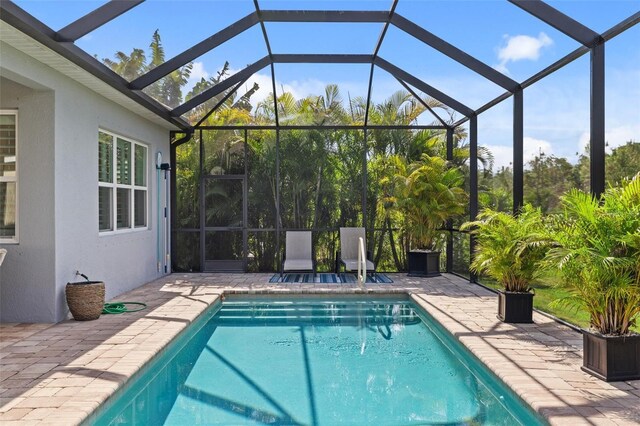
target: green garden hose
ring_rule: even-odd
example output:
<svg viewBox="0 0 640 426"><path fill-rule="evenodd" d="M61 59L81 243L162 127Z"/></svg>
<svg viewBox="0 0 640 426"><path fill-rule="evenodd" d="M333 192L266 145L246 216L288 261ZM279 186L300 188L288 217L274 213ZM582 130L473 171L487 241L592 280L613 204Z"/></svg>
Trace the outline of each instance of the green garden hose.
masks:
<svg viewBox="0 0 640 426"><path fill-rule="evenodd" d="M105 303L103 309L102 314L121 314L127 312L135 312L140 311L146 308L148 306L144 303L138 302L116 302L112 303ZM133 309L128 309L126 305L136 305L140 307Z"/></svg>

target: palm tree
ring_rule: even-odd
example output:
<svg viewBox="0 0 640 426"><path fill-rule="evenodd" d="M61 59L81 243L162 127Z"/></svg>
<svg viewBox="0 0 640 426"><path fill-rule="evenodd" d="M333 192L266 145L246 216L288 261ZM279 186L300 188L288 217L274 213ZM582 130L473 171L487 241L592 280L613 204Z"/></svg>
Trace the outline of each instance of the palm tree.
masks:
<svg viewBox="0 0 640 426"><path fill-rule="evenodd" d="M332 124L344 124L348 119L342 103L343 101L338 86L334 84L330 84L325 87L324 96L318 96L315 100L315 105L312 106L315 117L313 124L317 125Z"/></svg>
<svg viewBox="0 0 640 426"><path fill-rule="evenodd" d="M542 211L527 204L522 209L518 216L490 209L483 210L478 216L478 220L463 224L462 230L471 230L472 234L476 235L478 244L472 264L471 269L478 273L486 273L502 285L505 291L512 292L528 292L534 279L540 276L542 269L539 264L544 257L548 245L540 233L543 228Z"/></svg>
<svg viewBox="0 0 640 426"><path fill-rule="evenodd" d="M160 35L157 29L152 36L152 41L150 45L151 55L151 60L147 64L147 57L142 49L134 48L129 56L119 50L115 55L116 61L104 58L102 62L128 81L131 81L161 64L165 62L165 57ZM159 102L170 108L174 108L181 104L182 100L182 88L186 85L192 69L192 62L172 72L168 75L153 83L148 87L144 89L145 92Z"/></svg>
<svg viewBox="0 0 640 426"><path fill-rule="evenodd" d="M187 84L192 68L192 62L178 69L173 71L168 75L153 83L150 87L146 89L148 94L158 101L171 108L175 108L182 103L182 88ZM157 29L152 36L152 41L150 45L151 53L151 62L148 64L147 71L152 69L165 62L165 57L160 35Z"/></svg>
<svg viewBox="0 0 640 426"><path fill-rule="evenodd" d="M115 57L115 61L105 58L102 62L118 74L128 81L131 81L143 74L146 69L146 57L143 49L133 49L130 55L127 55L121 51L116 52Z"/></svg>
<svg viewBox="0 0 640 426"><path fill-rule="evenodd" d="M395 190L394 208L398 209L405 214L404 232L408 234L414 248L421 249L435 250L439 229L452 217L464 213L465 209L466 194L462 188L463 180L462 174L458 168L450 166L444 159L423 154L420 161L409 164L405 169L406 174L397 174L393 177L396 181Z"/></svg>
<svg viewBox="0 0 640 426"><path fill-rule="evenodd" d="M609 187L601 198L597 198L586 192L573 189L562 197L562 211L552 216L550 234L555 243L547 254L546 266L560 273L563 285L571 294L557 302L584 309L589 313L591 326L604 335L628 335L640 316L640 172L634 178L623 181L621 187Z"/></svg>
<svg viewBox="0 0 640 426"><path fill-rule="evenodd" d="M222 68L215 75L208 78L209 79L202 77L185 96L185 101L189 101L189 100L212 87L228 77L229 71L229 63L225 62ZM228 93L226 91L216 96L197 106L187 113L188 121L193 124L197 123L202 118Z"/></svg>

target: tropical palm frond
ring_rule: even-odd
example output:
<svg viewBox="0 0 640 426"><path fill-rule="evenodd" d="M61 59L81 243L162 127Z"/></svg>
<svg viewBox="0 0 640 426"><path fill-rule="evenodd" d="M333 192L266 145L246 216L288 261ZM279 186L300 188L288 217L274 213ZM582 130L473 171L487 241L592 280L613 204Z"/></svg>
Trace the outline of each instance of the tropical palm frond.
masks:
<svg viewBox="0 0 640 426"><path fill-rule="evenodd" d="M609 187L602 198L598 199L585 192L574 190L569 191L562 199L563 212L553 216L548 225L555 244L549 251L545 259L545 266L556 268L562 275L564 284L573 296L572 300L589 312L592 326L604 334L622 335L629 333L629 327L635 323L640 315L640 174L616 188Z"/></svg>
<svg viewBox="0 0 640 426"><path fill-rule="evenodd" d="M528 290L531 283L541 272L540 264L550 246L550 240L536 231L542 227L543 220L541 211L529 205L525 205L517 216L502 212L489 209L483 210L478 216L477 220L463 224L461 229L469 231L476 236L477 246L471 268L474 272L487 274L502 284L507 291L523 292Z"/></svg>

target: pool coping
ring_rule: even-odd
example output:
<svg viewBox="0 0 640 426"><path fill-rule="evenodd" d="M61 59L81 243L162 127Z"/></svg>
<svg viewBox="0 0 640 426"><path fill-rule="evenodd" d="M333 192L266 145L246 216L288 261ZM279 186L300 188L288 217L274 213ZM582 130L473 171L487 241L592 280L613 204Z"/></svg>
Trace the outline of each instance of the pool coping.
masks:
<svg viewBox="0 0 640 426"><path fill-rule="evenodd" d="M496 296L489 291L453 275L422 279L393 274L394 284L368 284L364 290L354 285L316 284L268 284L269 274L173 274L147 284L118 298L129 300L141 300L149 303L149 310L120 316L104 316L93 322L67 321L39 329L16 340L16 330L30 328L26 325L0 325L0 421L9 424L78 424L87 419L97 407L120 389L189 325L218 300L228 294L315 295L347 294L354 295L407 295L438 322L512 389L520 397L552 424L640 424L640 381L607 384L580 371L582 342L580 334L538 313L534 314L535 324L509 325L496 320Z"/></svg>

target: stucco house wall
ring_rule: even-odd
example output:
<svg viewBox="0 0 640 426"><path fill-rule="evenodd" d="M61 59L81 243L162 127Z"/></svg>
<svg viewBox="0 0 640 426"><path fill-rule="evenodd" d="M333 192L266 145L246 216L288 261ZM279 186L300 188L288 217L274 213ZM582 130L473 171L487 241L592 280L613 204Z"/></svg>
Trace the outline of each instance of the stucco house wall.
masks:
<svg viewBox="0 0 640 426"><path fill-rule="evenodd" d="M54 276L55 272L55 228L54 203L55 190L54 181L54 92L43 87L30 88L5 78L5 72L0 77L0 109L19 109L18 124L18 217L19 244L2 245L9 251L0 269L0 321L53 321L56 316Z"/></svg>
<svg viewBox="0 0 640 426"><path fill-rule="evenodd" d="M68 315L64 292L66 283L80 279L76 274L77 269L93 279L105 281L108 299L160 276L156 260L157 228L155 155L160 151L165 159L169 159L169 128L156 124L105 98L83 85L2 42L1 49L0 75L6 83L0 86L1 108L19 108L18 163L18 189L19 245L2 245L9 252L0 270L0 322L58 322ZM147 219L148 229L110 235L100 235L98 231L98 129L104 129L147 145L148 174Z"/></svg>

